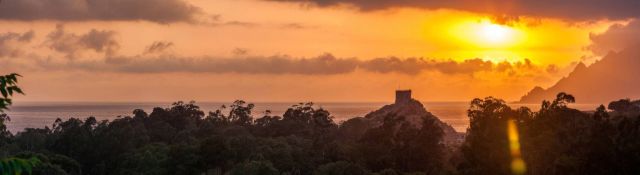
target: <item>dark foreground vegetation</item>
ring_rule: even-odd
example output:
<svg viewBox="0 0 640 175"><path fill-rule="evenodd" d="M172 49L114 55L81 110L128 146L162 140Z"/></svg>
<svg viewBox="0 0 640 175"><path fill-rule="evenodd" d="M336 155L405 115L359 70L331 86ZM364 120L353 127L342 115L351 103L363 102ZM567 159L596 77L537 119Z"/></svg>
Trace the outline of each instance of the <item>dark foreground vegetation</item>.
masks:
<svg viewBox="0 0 640 175"><path fill-rule="evenodd" d="M257 117L253 115L253 105L238 100L225 109L206 113L193 103L175 102L171 108L156 108L152 111L134 110L131 116L120 117L112 121L98 121L92 117L82 119L57 120L51 128L29 128L14 135L6 130L7 115L0 116L0 154L6 158L1 161L26 161L35 165L28 170L34 174L259 174L316 174L320 175L373 174L389 175L398 174L512 174L512 154L509 147L507 122L514 121L518 129L522 157L526 166L525 174L640 174L640 109L637 102L626 100L611 102L608 112L602 105L593 112L583 112L567 107L576 100L570 95L562 93L552 102L544 101L538 113L526 108L512 109L502 100L490 97L472 100L468 113L471 122L464 142L460 145L443 145L443 130L436 123L437 118L424 116L421 124L411 124L400 116L388 115L382 123L375 123L365 118L354 118L336 125L328 111L306 104L294 105L281 116L267 115Z"/></svg>

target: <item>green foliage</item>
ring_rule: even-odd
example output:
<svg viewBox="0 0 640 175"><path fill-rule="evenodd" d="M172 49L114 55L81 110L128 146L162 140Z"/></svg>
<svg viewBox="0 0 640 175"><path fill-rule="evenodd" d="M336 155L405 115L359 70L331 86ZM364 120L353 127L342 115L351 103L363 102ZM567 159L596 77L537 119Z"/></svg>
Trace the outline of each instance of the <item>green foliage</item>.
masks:
<svg viewBox="0 0 640 175"><path fill-rule="evenodd" d="M40 174L45 175L43 174L50 175L65 175L72 174L77 175L81 174L81 165L76 161L70 158L63 155L55 154L49 154L29 152L22 152L15 155L15 157L25 159L31 159L36 158L40 162L33 169L33 174L40 175Z"/></svg>
<svg viewBox="0 0 640 175"><path fill-rule="evenodd" d="M0 76L0 142L0 146L5 146L10 143L10 139L12 139L12 134L7 130L6 123L10 118L6 114L2 113L13 103L11 98L15 93L24 94L22 90L17 86L19 74L13 73L4 76ZM25 173L28 174L32 174L34 167L40 164L40 160L34 157L28 158L7 157L7 158L0 159L0 171L3 175L16 174L16 175Z"/></svg>
<svg viewBox="0 0 640 175"><path fill-rule="evenodd" d="M4 110L7 110L9 106L13 103L12 97L15 93L24 94L22 90L17 85L18 79L21 75L15 73L11 73L11 74L0 76L0 146L6 145L9 141L11 134L7 129L6 124L11 119L5 113L4 115Z"/></svg>
<svg viewBox="0 0 640 175"><path fill-rule="evenodd" d="M15 94L14 93L24 94L22 90L22 89L17 86L18 81L18 77L22 76L21 75L14 73L6 75L0 77L0 112L2 112L7 109L12 103L12 101L11 97Z"/></svg>
<svg viewBox="0 0 640 175"><path fill-rule="evenodd" d="M23 158L8 157L10 158L5 158L0 160L0 172L4 175L19 175L24 173L27 174L32 174L33 170L33 168L39 164L40 164L40 160L36 158L22 159Z"/></svg>

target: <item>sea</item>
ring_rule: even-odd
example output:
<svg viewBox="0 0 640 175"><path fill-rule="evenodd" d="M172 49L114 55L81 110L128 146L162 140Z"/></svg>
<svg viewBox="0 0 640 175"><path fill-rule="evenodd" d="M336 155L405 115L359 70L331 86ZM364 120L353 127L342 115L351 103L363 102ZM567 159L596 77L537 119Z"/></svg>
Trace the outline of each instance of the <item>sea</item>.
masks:
<svg viewBox="0 0 640 175"><path fill-rule="evenodd" d="M64 120L71 118L79 118L83 119L91 116L95 117L98 121L105 120L111 120L125 116L131 116L134 109L142 109L149 113L156 107L167 108L171 106L171 102L16 102L8 111L4 111L10 116L10 121L6 123L8 130L15 134L27 128L39 128L50 127L58 117ZM426 109L441 120L450 125L458 132L466 132L469 122L467 115L467 111L469 107L469 102L422 102ZM356 103L342 103L315 103L314 105L328 110L334 118L337 123L356 117L363 117L368 113L380 108L388 103L372 103L368 102ZM256 103L253 112L254 117L262 117L268 109L272 115L281 115L290 107L299 103L290 103L282 102L272 103L265 102L261 103ZM219 109L223 105L229 106L230 103L214 102L198 102L197 104L205 113ZM599 104L572 104L570 107L585 111L594 111ZM509 104L514 107L526 106L535 111L540 108L540 104Z"/></svg>

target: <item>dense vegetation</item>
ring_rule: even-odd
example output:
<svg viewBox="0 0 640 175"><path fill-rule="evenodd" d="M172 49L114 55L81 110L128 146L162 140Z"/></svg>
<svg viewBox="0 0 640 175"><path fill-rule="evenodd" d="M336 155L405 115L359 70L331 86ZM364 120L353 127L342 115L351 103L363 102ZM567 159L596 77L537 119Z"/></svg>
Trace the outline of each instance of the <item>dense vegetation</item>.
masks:
<svg viewBox="0 0 640 175"><path fill-rule="evenodd" d="M443 145L443 132L433 117L424 116L421 124L408 123L402 116L388 115L380 124L366 118L354 118L337 125L328 111L315 107L310 103L292 106L281 116L267 114L257 118L253 113L253 104L238 100L227 108L205 113L194 103L175 102L170 108L156 108L149 113L139 109L133 110L132 115L120 117L112 121L98 121L92 117L81 119L56 120L52 128L28 128L14 135L6 130L4 113L0 125L0 155L7 160L37 160L37 164L33 169L33 174L264 174L316 174L320 175L367 174L512 174L512 158L507 123L514 120L519 132L522 158L526 164L526 174L640 174L640 127L638 103L627 99L613 102L609 106L610 112L601 106L592 112L582 112L567 106L575 101L574 97L561 92L553 102L544 101L538 113L526 108L512 109L502 100L491 97L473 100L468 111L470 122L466 138L460 146Z"/></svg>
<svg viewBox="0 0 640 175"><path fill-rule="evenodd" d="M366 120L360 117L350 120L341 125L337 125L326 110L314 108L312 104L300 104L289 109L282 117L267 115L254 120L252 114L253 105L238 100L231 105L228 113L224 113L220 110L206 114L193 103L176 102L170 109L156 108L149 114L141 110L133 110L133 116L121 117L112 121L97 121L92 117L82 120L73 118L65 121L58 120L53 124L53 128L35 129L27 129L8 139L2 150L9 150L5 154L21 153L17 157L37 155L51 165L38 169L37 173L50 174L197 174L205 173L216 174L222 173L239 174L313 174L367 174L373 172L395 173L404 172L426 172L432 174L438 174L443 172L441 159L444 148L440 141L443 133L435 122L435 118L425 119L421 128L411 126L397 117L391 117L380 126L370 128Z"/></svg>
<svg viewBox="0 0 640 175"><path fill-rule="evenodd" d="M515 120L520 132L520 140L522 147L522 155L527 167L527 174L640 174L640 140L640 122L638 118L639 112L633 103L627 103L619 108L615 107L608 113L602 105L592 112L584 112L567 107L569 103L575 102L575 97L561 92L553 102L544 101L539 112L533 112L527 108L512 109L501 100L493 98L475 99L472 103L468 114L471 121L467 137L461 149L464 156L458 167L458 172L465 174L509 174L511 170L507 134L506 124L508 120ZM608 106L616 106L617 101Z"/></svg>

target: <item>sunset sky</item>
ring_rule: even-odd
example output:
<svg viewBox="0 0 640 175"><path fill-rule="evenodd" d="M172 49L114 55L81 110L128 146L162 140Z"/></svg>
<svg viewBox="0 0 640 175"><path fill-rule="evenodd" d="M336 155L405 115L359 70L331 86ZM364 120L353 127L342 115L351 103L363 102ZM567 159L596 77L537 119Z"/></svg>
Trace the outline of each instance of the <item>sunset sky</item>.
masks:
<svg viewBox="0 0 640 175"><path fill-rule="evenodd" d="M640 2L628 0L543 1L513 0L455 0L451 1L423 0L136 0L1 0L0 8L0 74L15 72L23 75L20 84L27 95L17 97L16 101L169 101L186 100L226 102L239 99L255 102L291 101L340 102L389 102L395 89L413 89L415 99L423 101L468 101L475 97L496 96L510 101L518 99L536 86L548 87L570 72L578 62L593 63L611 51L618 51L627 46L625 38L640 37L640 24L633 20L640 16Z"/></svg>

